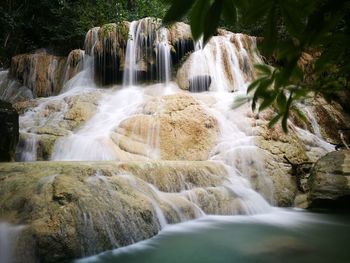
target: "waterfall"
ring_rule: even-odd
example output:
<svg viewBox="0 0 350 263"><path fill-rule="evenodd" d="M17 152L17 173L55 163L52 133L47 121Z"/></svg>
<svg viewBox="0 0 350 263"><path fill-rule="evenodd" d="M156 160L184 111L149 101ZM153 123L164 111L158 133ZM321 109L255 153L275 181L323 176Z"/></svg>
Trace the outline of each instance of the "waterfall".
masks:
<svg viewBox="0 0 350 263"><path fill-rule="evenodd" d="M9 71L7 70L1 70L0 73L0 99L12 103L23 100L28 100L33 99L33 94L31 90L25 86L21 85L17 80L9 78Z"/></svg>
<svg viewBox="0 0 350 263"><path fill-rule="evenodd" d="M115 91L105 95L104 99L101 102L98 110L95 116L91 119L81 128L71 135L62 138L57 141L52 156L51 160L118 160L118 151L110 137L110 133L117 127L120 122L135 112L136 107L141 104L143 100L143 96L138 87Z"/></svg>
<svg viewBox="0 0 350 263"><path fill-rule="evenodd" d="M168 41L168 30L165 28L157 28L161 25L160 21L150 18L146 18L138 21L134 21L130 23L125 59L124 73L123 78L123 86L131 86L137 84L140 80L147 79L152 80L157 79L158 81L167 83L170 81L171 67L170 47ZM154 49L156 49L156 61L153 61ZM154 67L156 67L156 71L154 73ZM148 76L144 76L145 73Z"/></svg>
<svg viewBox="0 0 350 263"><path fill-rule="evenodd" d="M110 24L106 27L90 29L86 36L84 50L76 50L69 54L63 78L64 86L58 95L31 101L20 117L20 142L17 148L17 160L22 161L50 160L55 161L120 161L100 164L108 166L117 163L130 167L103 171L104 167L95 169L94 162L89 169L80 171L79 180L89 194L71 202L72 209L78 214L76 230L79 235L80 252L84 255L98 253L101 249L95 245L100 237L105 237L105 243L114 247L126 245L154 235L169 225L210 215L249 215L271 212L276 201L272 178L265 169L265 158L269 158L267 152L257 145L257 122L249 104L232 110L233 101L246 93L248 85L255 77L254 65L263 62L256 50L256 39L242 34L235 34L221 30L204 47L201 41L195 44L195 51L190 54L185 54L186 45L193 45L193 41L177 39L181 32L171 32L171 28L162 28L159 20L145 18L122 25L128 29L126 37L120 30L120 24ZM12 98L12 82L7 79L7 71L0 71L0 98ZM296 127L300 138L328 151L330 147L324 144L320 138ZM32 67L23 82L36 90L38 57L32 57ZM47 78L51 84L57 80L55 73L59 68L57 60L53 57L48 64ZM100 202L116 205L121 211L106 211L99 205L90 205L89 202ZM172 77L174 57L186 59L177 71L176 79ZM5 242L2 236L11 227L0 224L0 242ZM316 135L320 135L314 118L312 124ZM72 172L80 164L68 164ZM199 147L189 150L191 143ZM50 85L50 95L56 94ZM78 201L78 212L73 209ZM208 164L213 167L199 167ZM69 173L65 179L71 180ZM90 195L98 198L91 200ZM174 151L168 154L168 148ZM140 229L141 235L134 229ZM152 171L160 173L155 176Z"/></svg>
<svg viewBox="0 0 350 263"><path fill-rule="evenodd" d="M137 22L138 21L135 21L131 22L129 30L127 46L126 51L126 56L124 70L123 82L123 86L130 86L135 84L136 82L136 67L137 63L136 56L137 55L136 51L136 47L138 43L139 32L140 28L141 28Z"/></svg>
<svg viewBox="0 0 350 263"><path fill-rule="evenodd" d="M170 48L168 41L168 36L167 38L168 33L166 29L162 27L159 31L159 38L157 48L157 72L159 81L168 84L170 80L171 69L171 65Z"/></svg>
<svg viewBox="0 0 350 263"><path fill-rule="evenodd" d="M195 84L190 85L190 90L195 92L206 91L210 90L219 92L228 91L240 91L245 92L247 84L253 79L253 64L261 63L261 59L257 56L255 51L247 51L242 42L247 37L240 34L226 33L225 35L212 37L204 48L200 40L195 45L195 51L189 58L189 65L186 69L188 72L188 79ZM252 50L256 49L254 38L249 38L250 49ZM253 53L248 57L248 52Z"/></svg>
<svg viewBox="0 0 350 263"><path fill-rule="evenodd" d="M23 230L24 226L16 226L5 223L0 223L0 263L10 263L15 262L14 257L14 255L15 251L14 251L20 232Z"/></svg>

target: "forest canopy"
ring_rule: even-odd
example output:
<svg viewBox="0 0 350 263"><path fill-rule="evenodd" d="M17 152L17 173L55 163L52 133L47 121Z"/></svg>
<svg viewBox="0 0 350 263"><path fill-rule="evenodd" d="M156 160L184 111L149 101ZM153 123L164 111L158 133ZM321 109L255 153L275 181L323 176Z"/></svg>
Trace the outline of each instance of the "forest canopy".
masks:
<svg viewBox="0 0 350 263"><path fill-rule="evenodd" d="M150 1L146 0L3 0L0 6L0 46L0 66L8 66L10 58L15 54L32 51L41 48L45 48L65 55L71 50L75 48L83 48L84 38L87 31L94 26L100 26L106 23L117 22L125 20L129 21L148 16L163 17L166 9L162 0L154 0Z"/></svg>

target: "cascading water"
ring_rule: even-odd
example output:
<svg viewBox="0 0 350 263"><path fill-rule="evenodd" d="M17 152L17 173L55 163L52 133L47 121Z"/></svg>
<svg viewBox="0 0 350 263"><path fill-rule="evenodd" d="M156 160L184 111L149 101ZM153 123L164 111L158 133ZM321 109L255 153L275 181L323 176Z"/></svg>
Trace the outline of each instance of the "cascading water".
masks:
<svg viewBox="0 0 350 263"><path fill-rule="evenodd" d="M178 119L191 119L188 123L214 130L218 126L218 135L206 158L192 157L196 161L208 161L225 168L209 175L197 169L192 177L179 172L168 181L163 177L155 179L149 173L134 175L138 168L132 167L134 172L109 172L105 174L98 172L81 181L87 182L89 190L104 193L109 198L100 200L106 202L110 199L116 200L122 209L132 199L127 194L139 197L129 208L134 210L141 203L147 207L147 211L137 211L140 218L133 218L126 210L116 216L116 222L127 222L131 225L116 224L119 231L113 230L114 222L109 222L105 213L89 209L89 204L79 200L79 231L84 232L81 251L84 256L99 252L93 245L98 238L96 225L103 222L105 226L102 231L106 233L112 247L129 244L148 236L130 232L146 221L156 227L152 234L172 224L214 214L226 215L267 213L272 211L275 200L272 182L264 168L264 151L257 146L252 112L248 105L232 110L231 105L235 98L246 94L247 85L254 79L253 65L262 61L256 51L255 38L226 32L212 38L204 48L199 44L178 72L177 83L171 82L171 39L168 28L159 28L159 20L146 19L130 22L126 47L122 46L122 40L109 31L114 40L110 42L101 38L105 32L99 27L88 31L85 42L85 54L79 50L83 65L72 79L67 80L60 95L36 100L37 105L20 116L21 137L19 161L43 160L46 153L52 161L104 161L108 160L127 161L166 161L163 147L175 148L174 161L184 160L180 150L176 149L178 140L183 140L190 144L188 137L179 134L187 132L185 125L179 124ZM94 81L98 73L107 72L95 70L102 65L105 54L117 56L109 59L118 63L118 72L112 72L117 76L123 69L123 85L100 90ZM212 117L213 122L193 120L183 112L191 107ZM164 138L174 130L175 143L164 146ZM140 82L156 79L160 84L141 86ZM193 130L197 137L204 136L196 126ZM108 44L109 52L104 52L101 41ZM46 143L52 146L52 151L41 146ZM220 180L212 182L214 175L221 176ZM125 186L131 193L120 191ZM178 87L189 89L192 93L182 90ZM125 55L118 54L124 47ZM204 176L196 181L195 176ZM177 161L168 165L176 166ZM119 237L125 242L120 243ZM169 133L164 135L164 129Z"/></svg>
<svg viewBox="0 0 350 263"><path fill-rule="evenodd" d="M129 30L125 59L124 73L123 78L123 86L131 86L139 83L140 78L144 78L152 80L157 79L158 81L167 83L170 81L171 67L170 47L168 41L168 30L165 28L158 28L161 24L159 20L155 20L152 18L144 18L146 19L131 22ZM153 54L155 48L156 52L156 61L153 61ZM146 77L142 76L146 71L149 76Z"/></svg>
<svg viewBox="0 0 350 263"><path fill-rule="evenodd" d="M159 31L158 38L159 38L157 48L157 67L158 77L159 81L163 82L166 84L168 84L170 80L171 68L170 45L169 47L168 40L168 36L167 38L168 33L166 29L162 27Z"/></svg>
<svg viewBox="0 0 350 263"><path fill-rule="evenodd" d="M9 71L7 70L4 70L0 71L0 99L6 101L13 103L23 100L28 100L33 99L33 94L31 90L27 87L20 84L17 80L9 78Z"/></svg>
<svg viewBox="0 0 350 263"><path fill-rule="evenodd" d="M15 226L5 223L1 223L0 221L0 263L10 263L14 262L14 250L16 243L21 231L23 230L24 226Z"/></svg>

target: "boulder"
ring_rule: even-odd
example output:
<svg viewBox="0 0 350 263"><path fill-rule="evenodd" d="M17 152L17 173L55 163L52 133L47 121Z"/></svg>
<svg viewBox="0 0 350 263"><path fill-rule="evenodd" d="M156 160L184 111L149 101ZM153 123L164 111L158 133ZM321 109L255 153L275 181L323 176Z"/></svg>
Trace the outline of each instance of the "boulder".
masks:
<svg viewBox="0 0 350 263"><path fill-rule="evenodd" d="M64 76L63 83L64 84L82 70L84 65L84 50L79 49L75 49L70 52L68 56L66 65L65 70Z"/></svg>
<svg viewBox="0 0 350 263"><path fill-rule="evenodd" d="M51 162L5 163L0 166L0 220L15 225L20 225L24 227L18 235L17 247L13 262L65 262L73 259L98 253L106 250L131 244L155 236L166 222L173 223L192 219L201 215L201 211L214 214L232 214L245 211L241 200L223 185L228 179L228 174L222 165L212 162L156 162L130 162L126 163L110 162Z"/></svg>
<svg viewBox="0 0 350 263"><path fill-rule="evenodd" d="M14 106L22 115L21 132L20 140L17 148L16 159L22 161L45 160L50 160L53 148L57 139L68 135L74 130L78 128L95 114L102 95L101 91L97 91L88 92L77 95L68 96L61 98L53 98L37 99L29 101L16 103Z"/></svg>
<svg viewBox="0 0 350 263"><path fill-rule="evenodd" d="M307 151L304 144L300 139L296 131L290 124L288 134L284 133L279 123L269 129L268 124L269 121L273 115L272 110L267 110L259 115L259 119L255 121L256 126L254 129L256 136L256 145L265 151L260 154L263 156L266 172L272 179L274 188L274 198L277 206L292 206L297 192L296 178L291 173L291 167L284 157L285 157L293 163L299 163L308 162L309 158L306 153Z"/></svg>
<svg viewBox="0 0 350 263"><path fill-rule="evenodd" d="M331 152L318 160L312 169L309 181L310 188L309 201L309 208L326 208L330 209L339 208L343 208L350 209L350 150L343 150L341 151L337 151Z"/></svg>
<svg viewBox="0 0 350 263"><path fill-rule="evenodd" d="M52 55L45 52L38 52L40 53L28 54L24 54L18 55L12 58L11 62L10 73L11 76L19 80L22 84L30 89L33 93L33 97L45 97L58 94L61 90L63 82L63 78L66 62L66 58Z"/></svg>
<svg viewBox="0 0 350 263"><path fill-rule="evenodd" d="M4 71L0 71L0 100L6 101L11 103L12 104L29 100L33 98L33 96L32 92L28 87L24 86L17 80L12 77L8 75L8 70Z"/></svg>
<svg viewBox="0 0 350 263"><path fill-rule="evenodd" d="M15 158L15 151L19 138L19 122L18 115L17 111L13 108L11 104L0 100L0 161L13 161Z"/></svg>
<svg viewBox="0 0 350 263"><path fill-rule="evenodd" d="M191 30L189 25L182 22L177 22L173 24L168 28L169 32L168 37L169 41L173 47L171 55L172 59L172 65L177 65L186 55L186 54L190 53L195 50L194 49L194 42L192 38Z"/></svg>
<svg viewBox="0 0 350 263"><path fill-rule="evenodd" d="M207 160L210 152L216 141L219 131L217 120L208 112L204 108L200 103L191 96L187 94L175 94L151 99L143 106L141 114L134 115L121 123L112 137L116 144L123 150L127 152L153 158L158 158L164 160Z"/></svg>

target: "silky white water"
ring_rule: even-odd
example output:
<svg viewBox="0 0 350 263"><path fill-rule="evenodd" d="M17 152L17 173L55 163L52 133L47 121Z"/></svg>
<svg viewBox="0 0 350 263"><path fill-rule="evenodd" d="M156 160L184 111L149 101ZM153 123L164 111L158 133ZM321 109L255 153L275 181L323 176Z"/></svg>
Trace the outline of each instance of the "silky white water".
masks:
<svg viewBox="0 0 350 263"><path fill-rule="evenodd" d="M19 226L11 225L7 223L4 223L0 222L0 263L10 263L14 262L14 256L16 244L21 231L24 229L24 226Z"/></svg>
<svg viewBox="0 0 350 263"><path fill-rule="evenodd" d="M131 22L125 56L123 85L115 85L107 89L101 89L94 83L94 50L98 37L98 28L90 30L86 38L83 70L66 82L61 94L37 100L37 105L20 116L21 147L18 151L21 161L38 161L37 150L41 135L52 134L60 138L55 141L50 159L54 161L104 161L108 160L121 161L125 154L118 143L119 137L115 136L122 123L130 118L140 116L144 105L150 101L158 102L160 109L153 114L157 119L157 112L162 112L160 101L165 95L182 93L189 94L209 113L216 118L219 129L219 135L207 159L222 164L225 168L227 177L221 186L206 187L194 187L184 183L179 192L162 192L152 184L146 183L131 174L118 174L112 175L124 179L139 194L143 195L152 208L160 230L168 227L169 221L166 216L165 209L174 217L174 223L204 217L208 214L235 215L240 214L248 215L267 214L273 216L275 211L272 207L275 201L273 184L265 170L263 157L267 154L256 145L253 114L249 105L245 105L237 109L232 109L232 104L235 99L246 94L247 87L254 78L253 64L262 62L255 50L255 39L238 34L227 34L213 37L205 47L199 47L189 58L188 79L199 79L198 83L207 87L196 91L206 91L201 93L191 93L180 89L176 83L171 81L172 70L169 41L167 29L154 27L147 19L147 23L137 21ZM81 96L92 93L99 98L96 103L96 110L93 116L73 130L59 129L61 124L67 122L66 113L69 109L68 101L75 96ZM160 122L147 126L146 153L138 154L137 150L128 155L128 160L139 160L144 161L161 160ZM156 72L159 84L141 85L138 77L144 66L141 59L149 55L150 48L156 51ZM87 246L82 249L84 255L95 253L93 246L94 228L94 220L105 220L103 216L99 219L95 219L85 210L81 216L88 236L81 242ZM296 128L303 141L312 140L315 146L320 147L320 151L330 151L329 145L317 137L302 129ZM89 183L97 186L102 179L107 190L110 185L104 176L97 174L89 179ZM111 225L105 224L112 246L118 246L112 231L108 230ZM207 214L203 207L203 199L215 204ZM233 200L228 204L220 205L221 200ZM53 123L61 123L48 131L48 127ZM254 188L259 189L259 193L252 189L252 181L256 182ZM201 82L202 76L210 76L210 85L207 77ZM145 36L149 37L150 41L144 41ZM249 50L245 42L251 43Z"/></svg>

